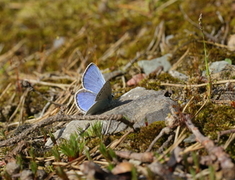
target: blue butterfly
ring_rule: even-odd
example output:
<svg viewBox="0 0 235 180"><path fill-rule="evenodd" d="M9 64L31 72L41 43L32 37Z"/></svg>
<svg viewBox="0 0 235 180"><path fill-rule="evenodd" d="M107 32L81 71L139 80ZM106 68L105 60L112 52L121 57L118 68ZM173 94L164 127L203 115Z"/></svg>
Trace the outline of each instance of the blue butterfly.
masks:
<svg viewBox="0 0 235 180"><path fill-rule="evenodd" d="M79 110L80 110L85 114L94 114L99 112L102 111L109 106L112 99L112 93L111 86L108 80L107 83L99 69L95 64L91 63L87 66L87 67L82 77L82 84L83 88L77 91L75 95L75 102Z"/></svg>

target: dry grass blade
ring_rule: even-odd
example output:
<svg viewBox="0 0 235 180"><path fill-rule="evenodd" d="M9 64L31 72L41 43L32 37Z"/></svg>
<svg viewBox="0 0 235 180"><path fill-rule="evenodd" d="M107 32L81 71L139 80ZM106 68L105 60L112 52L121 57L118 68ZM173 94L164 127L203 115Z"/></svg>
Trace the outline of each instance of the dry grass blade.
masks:
<svg viewBox="0 0 235 180"><path fill-rule="evenodd" d="M14 53L22 47L22 44L23 46L26 42L25 38L24 40L22 40L16 44L13 48L4 54L0 56L0 61L1 65L2 65L7 62L9 58L14 55Z"/></svg>
<svg viewBox="0 0 235 180"><path fill-rule="evenodd" d="M223 147L225 148L223 149L227 149L227 148L235 138L235 133L232 134L231 133L228 139L225 143Z"/></svg>
<svg viewBox="0 0 235 180"><path fill-rule="evenodd" d="M1 92L0 99L5 95L3 94L6 94L8 90L9 90L12 85L12 83L9 83L2 93Z"/></svg>
<svg viewBox="0 0 235 180"><path fill-rule="evenodd" d="M207 86L207 83L197 84L184 84L186 85L182 84L174 84L161 82L160 85L162 86L166 86L179 87L192 88L196 87L194 88L198 88L202 87ZM230 79L228 80L220 80L212 83L212 85L216 85L230 83L235 83L235 80L234 79Z"/></svg>
<svg viewBox="0 0 235 180"><path fill-rule="evenodd" d="M203 147L200 143L196 142L198 143L194 143L194 144L190 146L185 148L183 152L184 153L186 153L198 150L203 148Z"/></svg>
<svg viewBox="0 0 235 180"><path fill-rule="evenodd" d="M172 143L172 146L168 148L168 149L163 152L163 154L161 154L158 158L158 160L160 160L164 158L164 155L165 157L167 153L168 155L168 153L173 151L186 137L186 134L184 134L186 129L183 129L181 133L177 139L175 141L173 145Z"/></svg>
<svg viewBox="0 0 235 180"><path fill-rule="evenodd" d="M64 90L69 87L71 86L67 84L52 83L50 82L46 82L30 79L24 79L24 80L34 84L37 84L47 86L58 87Z"/></svg>
<svg viewBox="0 0 235 180"><path fill-rule="evenodd" d="M115 43L104 53L102 57L98 58L102 61L104 61L108 58L113 55L115 51L119 48L119 46L129 39L130 37L129 33L126 33Z"/></svg>
<svg viewBox="0 0 235 180"><path fill-rule="evenodd" d="M181 64L183 63L184 58L188 55L189 51L189 47L185 52L176 63L174 63L170 69L171 70L176 70L180 65Z"/></svg>

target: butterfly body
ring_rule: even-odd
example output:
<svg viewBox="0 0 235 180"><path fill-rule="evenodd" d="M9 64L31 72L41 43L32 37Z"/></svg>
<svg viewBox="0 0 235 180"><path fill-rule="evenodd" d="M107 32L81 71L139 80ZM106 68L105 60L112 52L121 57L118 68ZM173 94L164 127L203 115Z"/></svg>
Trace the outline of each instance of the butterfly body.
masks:
<svg viewBox="0 0 235 180"><path fill-rule="evenodd" d="M110 83L108 81L106 82L102 74L99 69L95 64L91 63L87 67L82 77L82 84L83 88L77 91L75 95L75 102L78 108L85 114L94 114L98 112L102 111L109 106L112 99L112 92Z"/></svg>

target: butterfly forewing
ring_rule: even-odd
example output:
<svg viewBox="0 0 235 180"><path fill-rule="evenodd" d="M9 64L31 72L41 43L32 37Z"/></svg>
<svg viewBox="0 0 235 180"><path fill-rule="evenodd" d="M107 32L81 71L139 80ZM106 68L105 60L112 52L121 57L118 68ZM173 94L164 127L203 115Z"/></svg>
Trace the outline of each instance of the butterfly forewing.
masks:
<svg viewBox="0 0 235 180"><path fill-rule="evenodd" d="M91 106L95 104L96 94L93 93L86 90L87 89L82 89L78 91L75 96L75 101L78 108L83 112L85 112L89 110Z"/></svg>
<svg viewBox="0 0 235 180"><path fill-rule="evenodd" d="M98 94L101 89L105 83L105 80L102 74L99 69L95 64L91 63L86 69L82 78L83 87L88 90L97 94Z"/></svg>
<svg viewBox="0 0 235 180"><path fill-rule="evenodd" d="M110 83L105 81L105 80L102 74L99 69L95 64L91 63L92 64L89 64L85 71L83 75L82 80L83 89L79 90L75 95L75 102L77 106L83 113L88 114L94 114L98 112L102 111L110 105L110 101L112 100L111 89Z"/></svg>

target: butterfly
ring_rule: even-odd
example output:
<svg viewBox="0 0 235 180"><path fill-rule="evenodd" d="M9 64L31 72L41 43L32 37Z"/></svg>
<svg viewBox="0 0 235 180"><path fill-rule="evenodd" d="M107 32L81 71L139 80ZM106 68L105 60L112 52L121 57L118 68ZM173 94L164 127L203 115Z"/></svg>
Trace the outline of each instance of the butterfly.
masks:
<svg viewBox="0 0 235 180"><path fill-rule="evenodd" d="M87 67L82 77L82 84L83 88L77 91L75 95L75 104L77 105L78 109L82 111L82 113L87 114L95 114L99 112L104 110L109 106L112 99L112 91L111 86L109 81L105 81L105 80L102 74L99 69L94 63L90 63Z"/></svg>

